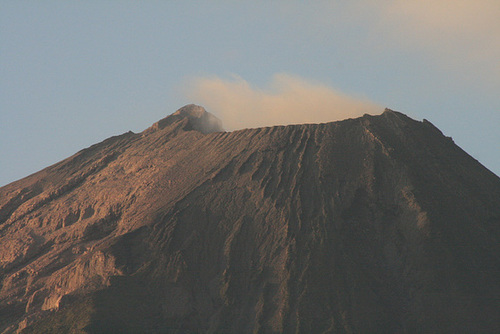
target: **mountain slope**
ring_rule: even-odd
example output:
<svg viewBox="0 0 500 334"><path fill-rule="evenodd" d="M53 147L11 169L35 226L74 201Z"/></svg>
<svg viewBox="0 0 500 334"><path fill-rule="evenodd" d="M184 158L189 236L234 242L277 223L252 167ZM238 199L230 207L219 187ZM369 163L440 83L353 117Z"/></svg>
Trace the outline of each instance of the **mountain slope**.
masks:
<svg viewBox="0 0 500 334"><path fill-rule="evenodd" d="M250 129L225 133L216 119L195 105L187 106L139 134L128 133L105 140L53 166L0 189L0 330L34 332L60 331L87 332L318 332L492 332L499 328L500 289L500 179L460 149L428 121L418 122L388 109L383 114L324 124Z"/></svg>

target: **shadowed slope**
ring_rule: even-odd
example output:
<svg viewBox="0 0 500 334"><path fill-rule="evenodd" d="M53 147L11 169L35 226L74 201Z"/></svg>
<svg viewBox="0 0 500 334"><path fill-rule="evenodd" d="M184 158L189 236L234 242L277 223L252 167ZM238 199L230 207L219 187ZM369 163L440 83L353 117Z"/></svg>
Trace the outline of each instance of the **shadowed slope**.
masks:
<svg viewBox="0 0 500 334"><path fill-rule="evenodd" d="M305 332L402 332L491 331L498 327L500 267L500 179L466 154L429 122L418 122L389 109L384 114L325 124L264 128L204 134L182 110L142 133L113 137L39 173L0 189L1 268L2 282L0 316L5 330L26 327L27 332L78 330L86 332Z"/></svg>

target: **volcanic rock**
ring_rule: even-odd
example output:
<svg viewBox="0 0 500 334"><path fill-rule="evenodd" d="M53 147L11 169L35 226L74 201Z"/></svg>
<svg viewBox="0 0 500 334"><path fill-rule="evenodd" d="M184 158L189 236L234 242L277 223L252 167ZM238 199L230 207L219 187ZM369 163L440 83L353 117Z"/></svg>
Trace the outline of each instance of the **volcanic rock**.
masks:
<svg viewBox="0 0 500 334"><path fill-rule="evenodd" d="M294 125L223 132L220 121L200 107L188 105L139 134L130 132L105 140L35 174L0 188L0 332L45 333L52 332L115 333L392 333L497 332L500 325L500 179L459 148L428 121L419 122L391 109L379 115L322 124Z"/></svg>

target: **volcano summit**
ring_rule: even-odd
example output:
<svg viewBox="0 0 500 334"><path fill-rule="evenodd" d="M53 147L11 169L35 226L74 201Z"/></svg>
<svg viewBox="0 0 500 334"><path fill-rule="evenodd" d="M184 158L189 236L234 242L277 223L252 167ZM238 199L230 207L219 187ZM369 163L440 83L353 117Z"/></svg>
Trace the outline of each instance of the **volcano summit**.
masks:
<svg viewBox="0 0 500 334"><path fill-rule="evenodd" d="M51 332L101 333L105 332L136 333L370 333L497 332L500 324L500 179L459 148L428 121L419 122L391 109L379 115L322 124L281 126L224 132L219 120L199 106L188 105L139 134L130 132L105 140L35 174L0 188L0 332L44 333Z"/></svg>

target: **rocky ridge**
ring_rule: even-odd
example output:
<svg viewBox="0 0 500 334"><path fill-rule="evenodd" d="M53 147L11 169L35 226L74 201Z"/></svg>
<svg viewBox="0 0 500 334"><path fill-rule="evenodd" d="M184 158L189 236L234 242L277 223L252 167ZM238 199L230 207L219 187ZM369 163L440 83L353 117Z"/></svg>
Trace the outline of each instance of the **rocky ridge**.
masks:
<svg viewBox="0 0 500 334"><path fill-rule="evenodd" d="M108 139L50 167L0 189L0 332L171 332L246 333L299 332L336 333L377 332L492 332L500 327L500 179L459 148L428 121L418 122L390 109L379 115L323 124L296 125L223 132L220 121L200 107L188 105L139 134L128 133Z"/></svg>

